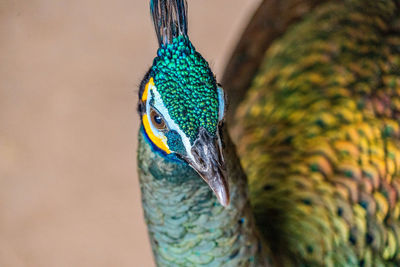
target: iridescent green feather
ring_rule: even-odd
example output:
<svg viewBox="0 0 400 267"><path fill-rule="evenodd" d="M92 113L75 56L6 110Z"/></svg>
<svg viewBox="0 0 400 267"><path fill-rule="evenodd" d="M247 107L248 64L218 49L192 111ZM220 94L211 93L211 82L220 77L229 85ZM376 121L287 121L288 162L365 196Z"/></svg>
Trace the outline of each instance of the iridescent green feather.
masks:
<svg viewBox="0 0 400 267"><path fill-rule="evenodd" d="M192 145L197 137L198 132L201 127L205 129L213 136L215 136L218 122L218 105L217 86L216 81L207 61L196 51L187 34L187 5L186 0L151 0L150 5L151 13L158 41L160 46L157 52L157 56L154 60L151 70L151 75L165 105L172 119L189 138Z"/></svg>
<svg viewBox="0 0 400 267"><path fill-rule="evenodd" d="M205 128L210 134L215 135L218 122L218 101L216 83L214 76L207 62L195 49L189 40L186 36L180 36L173 39L171 43L161 46L158 51L158 55L154 60L152 71L154 75L154 82L168 110L171 117L187 135L193 143L197 136L200 127Z"/></svg>
<svg viewBox="0 0 400 267"><path fill-rule="evenodd" d="M238 111L235 140L239 140L239 154L250 182L251 200L255 213L257 223L274 253L309 266L398 266L400 262L400 128L399 102L400 98L400 45L399 10L394 1L348 1L344 5L332 3L321 7L304 21L294 27L269 49L246 99Z"/></svg>
<svg viewBox="0 0 400 267"><path fill-rule="evenodd" d="M312 12L306 19L289 30L267 50L261 66L244 101L240 107L232 127L233 138L238 147L238 154L244 170L239 165L235 149L226 133L224 154L230 182L231 204L227 209L221 208L212 192L196 173L186 165L169 161L153 151L141 133L139 140L139 168L144 212L156 261L159 266L262 266L271 260L278 266L400 266L400 9L400 1L349 0L322 5ZM165 92L171 90L188 95L181 84L191 84L185 69L176 71L181 53L161 49L159 54L170 53L173 63L155 59L154 69L156 86L161 91L170 112L183 128L187 122L191 138L195 137L199 126L208 126L207 115L212 122L216 115L211 112L184 114L181 108L188 101L174 102L177 98ZM168 45L181 47L185 55L195 54L194 59L184 66L196 66L196 62L201 62L199 68L206 73L209 69L203 58L199 58L184 34L178 38L166 38ZM210 78L205 83L205 93L189 101L206 101L208 96L215 98L214 81ZM249 202L246 181L247 175L249 182L251 208ZM191 118L204 118L190 124ZM259 231L263 235L264 243L260 242ZM176 79L164 78L172 74Z"/></svg>

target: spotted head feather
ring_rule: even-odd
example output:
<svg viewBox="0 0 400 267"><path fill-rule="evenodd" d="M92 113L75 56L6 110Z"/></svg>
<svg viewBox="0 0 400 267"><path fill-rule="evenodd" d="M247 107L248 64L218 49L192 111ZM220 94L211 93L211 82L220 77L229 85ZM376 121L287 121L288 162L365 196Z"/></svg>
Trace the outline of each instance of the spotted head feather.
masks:
<svg viewBox="0 0 400 267"><path fill-rule="evenodd" d="M186 0L150 0L151 13L159 45L156 56L150 69L143 79L139 93L139 110L142 122L142 131L154 151L159 152L167 160L182 160L198 172L216 194L222 205L229 205L229 191L224 171L225 167L222 152L222 144L220 131L225 111L224 91L217 83L215 77L207 62L191 43L187 34L187 7Z"/></svg>
<svg viewBox="0 0 400 267"><path fill-rule="evenodd" d="M143 81L139 95L140 98L151 78L154 85L154 90L150 90L150 94L155 94L159 95L158 105L163 105L165 110L168 114L160 114L172 118L167 124L175 124L185 135L183 138L188 140L189 144L193 144L199 134L200 128L204 128L210 135L215 136L220 117L222 116L224 103L221 101L222 89L218 89L215 77L209 66L208 62L196 51L187 34L187 4L186 0L150 0L150 9L155 28L155 30L159 43L159 48L155 57L151 68ZM149 102L154 106L154 102ZM156 99L151 97L152 101Z"/></svg>

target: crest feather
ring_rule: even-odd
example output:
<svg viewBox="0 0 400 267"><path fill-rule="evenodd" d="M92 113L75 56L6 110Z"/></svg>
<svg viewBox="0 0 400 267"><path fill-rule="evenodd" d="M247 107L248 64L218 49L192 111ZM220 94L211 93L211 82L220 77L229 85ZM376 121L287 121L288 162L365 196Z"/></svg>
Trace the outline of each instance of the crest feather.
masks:
<svg viewBox="0 0 400 267"><path fill-rule="evenodd" d="M182 36L187 36L187 4L186 0L150 0L150 6L151 14L157 36L158 40L160 46L168 44L172 42L175 37Z"/></svg>

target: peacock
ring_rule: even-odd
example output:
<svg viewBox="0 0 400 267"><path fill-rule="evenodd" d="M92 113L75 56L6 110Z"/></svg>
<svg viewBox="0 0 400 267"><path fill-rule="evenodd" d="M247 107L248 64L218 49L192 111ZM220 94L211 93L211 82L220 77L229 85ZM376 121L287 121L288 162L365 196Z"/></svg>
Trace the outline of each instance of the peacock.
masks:
<svg viewBox="0 0 400 267"><path fill-rule="evenodd" d="M150 0L150 9L159 45L156 58L140 84L138 106L141 122L138 138L138 166L143 208L155 261L160 266L400 266L400 0L386 0L310 1L306 14L297 16L269 41L262 45L259 37L262 32L244 35L242 45L235 53L223 79L228 86L219 84L208 63L196 49L188 37L187 4L186 0ZM271 21L258 10L255 18L259 21ZM235 99L230 100L227 93Z"/></svg>

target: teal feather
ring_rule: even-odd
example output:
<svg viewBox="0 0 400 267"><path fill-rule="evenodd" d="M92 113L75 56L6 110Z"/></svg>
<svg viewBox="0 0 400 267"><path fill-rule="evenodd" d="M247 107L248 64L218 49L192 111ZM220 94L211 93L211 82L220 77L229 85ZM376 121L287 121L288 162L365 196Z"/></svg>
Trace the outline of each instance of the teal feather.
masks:
<svg viewBox="0 0 400 267"><path fill-rule="evenodd" d="M400 266L400 46L400 2L393 0L350 0L319 5L301 21L291 27L267 49L244 100L239 107L229 129L237 146L237 151L227 132L229 128L215 117L208 131L217 133L221 130L223 151L231 198L231 204L225 208L221 206L209 186L184 160L174 160L156 150L142 128L139 134L138 161L144 213L157 266ZM210 80L210 99L217 101L215 80L204 61L205 75L186 66L181 69L176 64L169 67L157 66L150 75L161 73L166 77L178 77L180 84L171 89L190 93L203 90L184 80L179 72L186 71L199 81L205 78ZM159 79L155 86L163 88L164 102L172 104L167 109L174 114L174 100L180 97L169 93L165 80ZM195 100L188 97L185 104L180 104L181 110L192 109L191 105L207 98L205 93ZM199 129L207 125L197 123L184 131L194 140ZM183 127L191 120L176 113L173 119ZM174 40L189 40L184 35L165 39L171 46L178 44ZM218 115L218 101L205 113ZM196 118L205 114L196 113Z"/></svg>
<svg viewBox="0 0 400 267"><path fill-rule="evenodd" d="M195 171L186 164L169 160L154 151L143 136L143 128L139 136L138 162L140 167L140 182L145 219L148 227L152 247L156 262L160 266L195 266L204 264L208 266L263 266L265 259L261 257L262 254L260 240L255 229L252 215L247 196L247 186L237 158L228 161L228 171L232 173L231 180L231 207L225 208L220 205L208 186L198 175ZM227 153L231 158L236 153Z"/></svg>
<svg viewBox="0 0 400 267"><path fill-rule="evenodd" d="M215 135L218 122L218 101L216 83L214 76L207 62L195 49L187 37L180 36L173 39L170 44L161 45L155 58L151 70L153 74L155 84L168 110L171 117L190 138L192 144L195 140L200 127L204 127L210 134Z"/></svg>

